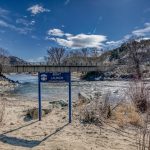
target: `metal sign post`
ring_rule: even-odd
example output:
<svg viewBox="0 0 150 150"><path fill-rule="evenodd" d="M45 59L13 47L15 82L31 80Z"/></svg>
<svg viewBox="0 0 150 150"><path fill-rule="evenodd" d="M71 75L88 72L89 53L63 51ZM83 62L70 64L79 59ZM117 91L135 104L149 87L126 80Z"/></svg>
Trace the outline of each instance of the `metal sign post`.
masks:
<svg viewBox="0 0 150 150"><path fill-rule="evenodd" d="M68 82L69 84L69 99L68 103L69 101L68 107L69 105L69 123L71 123L72 119L72 107L71 92L71 74L70 72L58 73L59 72L55 73L49 73L45 72L43 73L38 73L38 100L39 106L38 104L39 110L39 121L41 121L42 115L42 107L41 100L42 102L41 95L41 82L44 83L51 82L49 83L62 82L60 83Z"/></svg>
<svg viewBox="0 0 150 150"><path fill-rule="evenodd" d="M39 112L38 110L39 121L41 121L42 111L41 98L41 86L40 77L40 73L38 73L38 102Z"/></svg>

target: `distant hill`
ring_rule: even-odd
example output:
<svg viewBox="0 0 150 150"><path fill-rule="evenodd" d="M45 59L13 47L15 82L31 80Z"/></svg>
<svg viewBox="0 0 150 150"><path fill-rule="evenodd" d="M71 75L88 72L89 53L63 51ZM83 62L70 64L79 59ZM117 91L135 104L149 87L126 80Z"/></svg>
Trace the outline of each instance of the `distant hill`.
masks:
<svg viewBox="0 0 150 150"><path fill-rule="evenodd" d="M0 59L0 64L10 65L11 63L11 65L15 64L19 64L19 63L23 64L24 63L28 63L22 59L19 58L15 56L1 56Z"/></svg>
<svg viewBox="0 0 150 150"><path fill-rule="evenodd" d="M99 61L103 62L101 63L116 64L127 64L129 60L129 56L130 58L129 53L130 55L128 48L127 50L127 46L130 46L130 43L126 44L122 44L119 48L116 48L110 51L105 52L99 57ZM140 63L145 64L150 63L150 40L142 40L139 42L143 47L141 51L139 49L139 53L142 57L142 62Z"/></svg>
<svg viewBox="0 0 150 150"><path fill-rule="evenodd" d="M9 56L8 59L10 64L22 63L20 64L28 63L22 59L19 58L14 56Z"/></svg>
<svg viewBox="0 0 150 150"><path fill-rule="evenodd" d="M102 55L96 58L98 60L96 60L99 64L103 64L112 66L110 69L105 72L98 72L100 73L94 72L86 74L83 78L85 79L94 80L95 80L95 77L101 79L106 79L110 78L111 79L118 78L122 78L126 79L128 78L132 78L136 77L136 71L132 63L131 57L131 53L129 50L134 50L135 47L130 43L125 43L120 46L120 47L113 49L109 51L105 51ZM139 47L143 47L138 49L136 54L140 61L140 70L142 74L143 77L149 78L150 76L150 40L142 40L140 41L133 41L138 44L139 44ZM130 49L128 48L129 46L130 48Z"/></svg>

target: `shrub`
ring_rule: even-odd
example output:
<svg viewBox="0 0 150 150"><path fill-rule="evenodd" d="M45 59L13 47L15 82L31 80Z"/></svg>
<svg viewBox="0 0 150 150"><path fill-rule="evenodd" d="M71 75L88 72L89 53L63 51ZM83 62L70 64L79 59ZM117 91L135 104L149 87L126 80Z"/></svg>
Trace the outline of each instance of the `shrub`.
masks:
<svg viewBox="0 0 150 150"><path fill-rule="evenodd" d="M82 106L80 113L80 120L84 123L102 124L103 123L103 119L106 119L110 117L111 115L111 108L109 102L109 97L107 94L104 100L98 99L94 100L89 103Z"/></svg>
<svg viewBox="0 0 150 150"><path fill-rule="evenodd" d="M115 114L115 120L116 120L119 127L123 127L129 124L131 124L135 126L139 126L142 127L144 123L142 118L140 114L141 113L138 113L136 109L133 105L125 104L127 105L123 104L119 106L118 106L115 111L114 116Z"/></svg>
<svg viewBox="0 0 150 150"><path fill-rule="evenodd" d="M131 84L130 85L128 92L129 97L135 106L138 110L139 111L143 113L147 111L149 107L149 103L150 105L149 100L150 100L149 87L144 84L145 83L141 81L139 82L135 82Z"/></svg>

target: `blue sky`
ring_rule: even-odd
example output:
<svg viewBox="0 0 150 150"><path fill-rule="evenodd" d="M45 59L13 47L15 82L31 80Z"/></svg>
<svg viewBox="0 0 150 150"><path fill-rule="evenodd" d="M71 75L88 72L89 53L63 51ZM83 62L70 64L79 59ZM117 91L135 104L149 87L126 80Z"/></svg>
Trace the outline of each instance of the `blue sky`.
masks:
<svg viewBox="0 0 150 150"><path fill-rule="evenodd" d="M105 47L112 48L120 45L123 41L127 40L132 36L142 36L149 39L150 33L150 0L0 0L0 46L8 50L11 54L22 58L26 60L40 60L46 55L46 51L48 47L56 46L60 46L67 47L71 49L77 49L87 47L94 47L101 48Z"/></svg>

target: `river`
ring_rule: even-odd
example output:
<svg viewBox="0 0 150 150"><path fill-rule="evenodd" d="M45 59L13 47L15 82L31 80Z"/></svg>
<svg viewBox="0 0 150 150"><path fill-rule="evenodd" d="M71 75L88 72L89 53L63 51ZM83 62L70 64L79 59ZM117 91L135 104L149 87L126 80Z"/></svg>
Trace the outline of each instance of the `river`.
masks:
<svg viewBox="0 0 150 150"><path fill-rule="evenodd" d="M88 94L93 93L91 92L99 91L103 93L111 92L112 93L116 96L118 97L122 96L129 84L127 81L92 81L94 82L81 81L73 77L72 80L72 96L73 100L76 100L79 92L84 92ZM38 99L38 78L39 77L28 74L10 74L12 75L7 75L7 77L15 81L19 81L21 84L12 91L9 92L10 95L13 96L17 97L19 99L23 99L34 100ZM68 98L68 83L42 83L42 100L46 100L50 101L57 100L67 100Z"/></svg>

